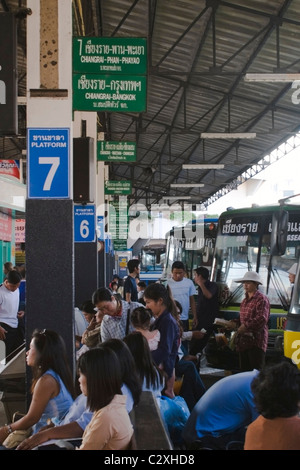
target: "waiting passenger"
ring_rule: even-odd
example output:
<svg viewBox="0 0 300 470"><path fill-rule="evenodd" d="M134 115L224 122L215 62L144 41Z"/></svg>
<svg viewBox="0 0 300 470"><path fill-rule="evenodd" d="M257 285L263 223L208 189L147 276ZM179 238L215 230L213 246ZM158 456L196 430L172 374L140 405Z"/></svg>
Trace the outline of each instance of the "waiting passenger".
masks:
<svg viewBox="0 0 300 470"><path fill-rule="evenodd" d="M81 393L75 400L65 417L56 426L52 422L48 428L33 435L21 443L17 450L29 450L41 445L50 440L65 439L81 439L85 430L92 418L93 414L87 404L87 397ZM129 414L133 407L139 402L141 391L141 382L135 370L135 364L131 353L128 347L122 340L112 339L105 343L101 343L101 347L105 345L114 351L118 357L118 360L121 367L122 380L122 384L121 388L122 394L126 396L126 409Z"/></svg>
<svg viewBox="0 0 300 470"><path fill-rule="evenodd" d="M83 333L81 341L85 345L89 348L92 348L98 346L101 341L101 325L104 315L102 311L98 309L95 313L95 309L93 306L94 314L87 328Z"/></svg>
<svg viewBox="0 0 300 470"><path fill-rule="evenodd" d="M92 301L95 305L104 315L101 325L101 339L103 343L110 338L122 339L130 332L134 330L130 322L130 313L135 308L142 305L134 301L129 303L122 300L113 295L110 289L103 287L96 290L93 294Z"/></svg>
<svg viewBox="0 0 300 470"><path fill-rule="evenodd" d="M140 268L140 260L136 259L132 259L128 261L127 266L129 273L125 280L124 285L123 292L124 300L126 300L126 302L134 302L138 301L138 295L136 278L139 276Z"/></svg>
<svg viewBox="0 0 300 470"><path fill-rule="evenodd" d="M9 359L11 359L15 353L15 352L24 342L23 330L20 328L18 315L19 309L19 288L21 280L21 275L15 270L9 271L5 280L0 286L0 340L4 341L6 348L6 357L10 356Z"/></svg>
<svg viewBox="0 0 300 470"><path fill-rule="evenodd" d="M109 347L115 352L118 357L119 361L121 365L122 379L122 393L127 396L127 409L130 408L130 410L139 403L141 391L142 391L142 384L137 372L134 359L130 350L124 341L112 338L104 343L101 343L108 347Z"/></svg>
<svg viewBox="0 0 300 470"><path fill-rule="evenodd" d="M132 311L131 316L131 322L136 331L139 331L147 340L149 345L150 351L156 350L158 346L160 339L160 331L157 329L151 330L151 325L154 321L154 318L152 314L151 310L144 307L137 307Z"/></svg>
<svg viewBox="0 0 300 470"><path fill-rule="evenodd" d="M65 344L61 336L51 330L36 331L33 332L29 350L26 356L27 365L31 367L33 373L32 390L32 400L28 412L21 418L15 422L0 428L0 443L5 443L6 438L14 431L21 430L28 430L32 427L33 434L37 433L42 427L47 425L47 420L61 420L68 411L73 402L74 391L72 375L67 360Z"/></svg>
<svg viewBox="0 0 300 470"><path fill-rule="evenodd" d="M241 370L244 371L256 369L260 370L264 366L268 340L268 323L270 315L270 303L268 297L259 291L259 287L262 283L258 272L249 271L244 274L243 278L235 281L244 285L245 297L241 303L240 308L240 313L238 321L233 320L229 323L233 325L238 329L234 340L237 352L239 352L240 364Z"/></svg>
<svg viewBox="0 0 300 470"><path fill-rule="evenodd" d="M105 345L103 345L98 348L92 349L88 351L80 357L78 366L79 368L79 381L82 392L87 398L87 403L93 414L91 421L84 431L81 445L78 450L123 450L128 449L133 435L133 428L126 407L126 397L121 393L122 379L122 374L119 359L113 350Z"/></svg>
<svg viewBox="0 0 300 470"><path fill-rule="evenodd" d="M150 309L155 319L151 329L160 331L160 340L156 350L151 351L152 356L157 366L162 367L167 376L166 388L163 393L170 398L174 398L174 392L173 388L175 380L175 365L179 347L180 337L179 326L176 320L177 314L177 309L169 286L166 287L161 284L155 283L147 286L145 290L144 297L147 309Z"/></svg>
<svg viewBox="0 0 300 470"><path fill-rule="evenodd" d="M239 373L222 378L211 386L200 399L193 409L188 419L183 431L183 438L188 449L194 449L209 448L215 450L226 449L230 442L235 441L239 441L243 445L246 429L249 424L257 418L258 413L255 407L251 386L252 380L260 373L256 370Z"/></svg>
<svg viewBox="0 0 300 470"><path fill-rule="evenodd" d="M298 368L293 364L286 362L282 362L273 366L264 368L253 381L251 386L254 396L254 400L257 410L261 415L247 427L244 450L300 450L300 419L299 415L300 405L300 374Z"/></svg>
<svg viewBox="0 0 300 470"><path fill-rule="evenodd" d="M125 337L124 340L131 352L135 362L137 371L142 383L142 391L152 391L156 396L160 396L161 392L164 387L164 378L162 373L153 361L147 339L138 331L134 331Z"/></svg>
<svg viewBox="0 0 300 470"><path fill-rule="evenodd" d="M145 289L147 286L145 281L139 281L137 285L138 295L138 302L143 303L141 304L145 305L144 297L144 293Z"/></svg>

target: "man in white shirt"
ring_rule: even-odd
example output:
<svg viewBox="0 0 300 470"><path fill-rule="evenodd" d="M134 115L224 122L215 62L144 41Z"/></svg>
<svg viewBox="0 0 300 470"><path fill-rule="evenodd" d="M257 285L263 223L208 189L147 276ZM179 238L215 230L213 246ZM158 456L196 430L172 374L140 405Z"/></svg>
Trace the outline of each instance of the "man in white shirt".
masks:
<svg viewBox="0 0 300 470"><path fill-rule="evenodd" d="M0 340L4 341L6 346L6 357L10 356L10 360L12 357L12 353L23 343L24 339L22 336L21 331L18 327L19 323L18 317L19 303L19 288L21 280L21 275L15 270L13 270L8 273L6 278L0 288Z"/></svg>
<svg viewBox="0 0 300 470"><path fill-rule="evenodd" d="M173 298L181 304L182 308L182 312L180 318L184 331L189 331L189 310L191 309L194 318L196 318L196 305L194 297L197 293L196 288L192 280L185 277L185 267L183 262L179 261L175 261L172 266L172 278L169 280L167 282L172 292Z"/></svg>

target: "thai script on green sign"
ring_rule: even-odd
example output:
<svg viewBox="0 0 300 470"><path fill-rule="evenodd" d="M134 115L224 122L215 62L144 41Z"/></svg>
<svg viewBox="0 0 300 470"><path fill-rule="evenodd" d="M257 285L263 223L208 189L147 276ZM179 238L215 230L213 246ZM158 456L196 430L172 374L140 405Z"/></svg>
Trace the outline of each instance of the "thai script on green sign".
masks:
<svg viewBox="0 0 300 470"><path fill-rule="evenodd" d="M147 64L147 42L146 38L129 38L75 37L73 40L73 71L81 73L104 73L146 74Z"/></svg>
<svg viewBox="0 0 300 470"><path fill-rule="evenodd" d="M73 107L75 110L88 111L111 111L142 112L146 110L146 76L131 76L127 75L123 76L110 76L104 75L102 76L73 74Z"/></svg>
<svg viewBox="0 0 300 470"><path fill-rule="evenodd" d="M98 141L97 146L98 146L97 159L100 161L136 161L136 142L123 142L111 141Z"/></svg>
<svg viewBox="0 0 300 470"><path fill-rule="evenodd" d="M131 182L129 181L118 181L106 180L105 183L105 194L109 195L115 195L119 194L120 195L124 195L131 194Z"/></svg>

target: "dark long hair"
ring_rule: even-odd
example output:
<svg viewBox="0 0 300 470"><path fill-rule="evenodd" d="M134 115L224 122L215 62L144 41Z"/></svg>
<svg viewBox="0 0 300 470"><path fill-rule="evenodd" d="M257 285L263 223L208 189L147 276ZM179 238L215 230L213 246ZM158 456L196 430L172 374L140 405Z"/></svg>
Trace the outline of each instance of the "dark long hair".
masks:
<svg viewBox="0 0 300 470"><path fill-rule="evenodd" d="M146 379L146 384L147 388L153 387L154 389L159 388L160 385L163 389L164 384L163 377L160 371L156 366L152 358L148 342L146 338L138 331L134 331L125 337L124 341L129 348L135 361L137 371L140 377L142 382Z"/></svg>
<svg viewBox="0 0 300 470"><path fill-rule="evenodd" d="M128 347L125 342L119 339L114 338L110 338L101 345L110 348L117 354L121 368L122 379L122 383L128 387L131 392L135 406L139 401L142 388L142 384L137 372L134 359Z"/></svg>
<svg viewBox="0 0 300 470"><path fill-rule="evenodd" d="M48 329L46 330L34 330L32 337L37 354L36 362L32 369L33 378L31 390L32 392L38 380L47 370L51 369L57 373L70 393L74 398L74 384L71 369L68 362L65 343L62 337L56 332Z"/></svg>
<svg viewBox="0 0 300 470"><path fill-rule="evenodd" d="M114 294L110 289L105 287L101 287L96 290L92 295L92 301L94 305L95 305L100 302L105 301L110 302L114 299L112 299L113 296L116 300L118 304L118 309L122 304L122 303L119 297L119 294Z"/></svg>
<svg viewBox="0 0 300 470"><path fill-rule="evenodd" d="M173 298L172 292L169 286L166 287L162 284L156 283L152 283L145 288L144 294L144 298L153 300L156 302L161 298L168 311L173 315L176 320L177 317L177 308Z"/></svg>
<svg viewBox="0 0 300 470"><path fill-rule="evenodd" d="M157 302L161 298L163 301L163 303L176 321L178 326L180 335L182 331L182 327L178 313L178 309L172 294L171 288L167 284L166 288L163 284L156 283L148 285L144 292L144 299L149 299L153 300Z"/></svg>
<svg viewBox="0 0 300 470"><path fill-rule="evenodd" d="M121 394L122 378L121 369L117 355L112 349L104 347L100 346L89 350L80 356L78 362L78 370L86 377L87 385L87 404L90 410L94 412L108 405L112 400L116 394Z"/></svg>

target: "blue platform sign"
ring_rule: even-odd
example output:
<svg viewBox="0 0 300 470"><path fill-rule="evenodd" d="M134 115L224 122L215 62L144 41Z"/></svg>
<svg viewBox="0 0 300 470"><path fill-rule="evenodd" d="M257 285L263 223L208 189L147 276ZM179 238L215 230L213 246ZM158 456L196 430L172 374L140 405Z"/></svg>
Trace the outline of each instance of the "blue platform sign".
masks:
<svg viewBox="0 0 300 470"><path fill-rule="evenodd" d="M70 198L70 146L69 141L70 129L66 128L29 128L27 139L28 144L27 148L28 170L28 198Z"/></svg>
<svg viewBox="0 0 300 470"><path fill-rule="evenodd" d="M95 240L96 229L95 216L95 205L90 205L78 206L74 205L74 242L94 242Z"/></svg>

